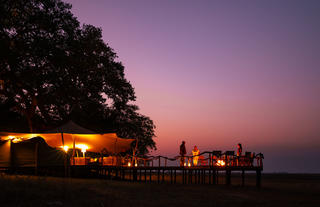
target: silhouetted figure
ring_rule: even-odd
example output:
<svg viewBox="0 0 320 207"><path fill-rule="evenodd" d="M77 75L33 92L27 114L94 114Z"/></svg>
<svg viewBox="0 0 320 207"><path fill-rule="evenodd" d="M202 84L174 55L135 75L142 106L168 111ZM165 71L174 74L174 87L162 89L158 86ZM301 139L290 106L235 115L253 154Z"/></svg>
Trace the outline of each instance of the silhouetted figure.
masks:
<svg viewBox="0 0 320 207"><path fill-rule="evenodd" d="M236 159L237 163L236 162L237 166L241 165L242 163L241 159L242 151L242 147L241 143L238 143L237 148L237 161Z"/></svg>
<svg viewBox="0 0 320 207"><path fill-rule="evenodd" d="M198 146L194 146L194 149L192 150L193 160L193 165L196 166L197 166L200 152L198 148L196 147Z"/></svg>
<svg viewBox="0 0 320 207"><path fill-rule="evenodd" d="M242 154L242 147L241 143L238 143L237 148L237 155L239 158Z"/></svg>
<svg viewBox="0 0 320 207"><path fill-rule="evenodd" d="M185 145L185 141L182 141L182 144L180 146L180 157L181 155L180 160L180 166L184 166L185 161L186 149Z"/></svg>

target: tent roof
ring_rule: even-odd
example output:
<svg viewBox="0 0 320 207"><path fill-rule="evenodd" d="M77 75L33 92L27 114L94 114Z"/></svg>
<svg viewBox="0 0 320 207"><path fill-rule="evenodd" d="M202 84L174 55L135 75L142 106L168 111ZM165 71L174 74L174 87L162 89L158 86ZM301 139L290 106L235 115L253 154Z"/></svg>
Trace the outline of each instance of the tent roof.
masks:
<svg viewBox="0 0 320 207"><path fill-rule="evenodd" d="M100 134L80 134L62 133L64 134L58 133L42 133L36 134L26 133L4 132L0 132L0 138L3 140L13 139L11 140L18 142L22 140L30 139L38 136L43 138L49 146L58 148L64 146L68 146L71 150L75 144L76 149L82 145L87 147L88 151L95 152L103 152L105 151L113 153L125 152L131 148L131 144L135 139L125 139L117 137L116 133Z"/></svg>
<svg viewBox="0 0 320 207"><path fill-rule="evenodd" d="M79 134L96 134L96 133L88 129L82 127L72 121L68 121L68 122L54 129L49 130L45 133L59 133L64 132L62 133Z"/></svg>

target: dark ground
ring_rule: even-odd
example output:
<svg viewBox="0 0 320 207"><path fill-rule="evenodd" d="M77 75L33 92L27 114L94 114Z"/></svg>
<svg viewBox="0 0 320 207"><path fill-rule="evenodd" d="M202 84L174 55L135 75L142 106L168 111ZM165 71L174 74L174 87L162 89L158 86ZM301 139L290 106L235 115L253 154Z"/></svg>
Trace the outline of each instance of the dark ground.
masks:
<svg viewBox="0 0 320 207"><path fill-rule="evenodd" d="M232 179L233 185L228 187L224 185L199 185L193 184L189 185L175 184L177 185L166 184L134 183L122 181L90 179L84 179L26 176L0 174L0 206L89 206L162 206L179 206L183 207L190 206L215 206L219 207L228 206L238 207L243 206L249 207L254 206L268 206L273 207L280 206L282 207L309 206L320 207L320 175L294 174L263 174L262 188L258 189L254 186L255 178L252 174L245 179L248 185L244 187L239 186L240 179L236 176Z"/></svg>

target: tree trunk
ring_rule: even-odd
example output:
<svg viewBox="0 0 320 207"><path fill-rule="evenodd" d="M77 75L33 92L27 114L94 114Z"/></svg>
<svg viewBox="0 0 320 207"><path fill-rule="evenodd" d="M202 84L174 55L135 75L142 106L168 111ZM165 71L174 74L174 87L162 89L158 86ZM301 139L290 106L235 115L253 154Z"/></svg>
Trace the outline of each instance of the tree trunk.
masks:
<svg viewBox="0 0 320 207"><path fill-rule="evenodd" d="M29 128L29 130L31 133L34 132L34 129L32 121L32 117L34 116L38 101L37 100L36 96L32 96L32 101L31 105L27 110L25 115L26 115L27 120Z"/></svg>
<svg viewBox="0 0 320 207"><path fill-rule="evenodd" d="M29 130L32 134L34 130L33 128L33 124L31 118L31 116L27 115L26 114L26 118L28 123Z"/></svg>

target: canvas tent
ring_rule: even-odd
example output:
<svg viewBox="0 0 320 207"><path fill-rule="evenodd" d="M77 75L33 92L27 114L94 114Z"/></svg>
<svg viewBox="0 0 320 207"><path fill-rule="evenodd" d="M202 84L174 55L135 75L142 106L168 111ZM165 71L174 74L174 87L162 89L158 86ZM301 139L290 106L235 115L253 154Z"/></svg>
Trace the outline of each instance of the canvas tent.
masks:
<svg viewBox="0 0 320 207"><path fill-rule="evenodd" d="M0 141L0 167L25 167L46 166L46 167L53 166L63 166L65 159L65 154L63 151L51 147L46 144L45 140L39 137L37 137L15 143L9 140L4 140Z"/></svg>
<svg viewBox="0 0 320 207"><path fill-rule="evenodd" d="M106 151L112 153L118 153L127 151L131 148L131 144L135 139L126 139L120 138L114 133L101 134L97 134L90 130L84 128L78 125L71 121L70 121L65 124L55 129L48 131L45 133L26 133L4 132L0 132L0 138L3 140L8 140L13 139L14 142L17 142L29 139L35 137L42 137L49 146L56 148L66 146L70 149L72 149L74 144L76 149L78 146L86 146L88 151L100 153Z"/></svg>
<svg viewBox="0 0 320 207"><path fill-rule="evenodd" d="M61 149L79 149L92 152L101 153L118 153L127 151L131 148L131 144L135 139L125 139L117 137L116 133L101 134L97 134L72 122L69 122L64 125L48 132L44 133L27 133L5 132L0 132L0 167L18 157L29 157L31 161L35 155L35 146L38 146L39 157L48 157L50 153L46 155L40 150L51 152L52 156L59 157L59 153L53 151L55 150L61 152ZM22 162L27 165L27 161ZM26 153L29 155L22 155ZM60 160L59 158L54 160ZM25 150L21 149L25 148Z"/></svg>

